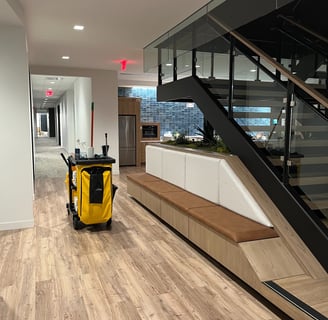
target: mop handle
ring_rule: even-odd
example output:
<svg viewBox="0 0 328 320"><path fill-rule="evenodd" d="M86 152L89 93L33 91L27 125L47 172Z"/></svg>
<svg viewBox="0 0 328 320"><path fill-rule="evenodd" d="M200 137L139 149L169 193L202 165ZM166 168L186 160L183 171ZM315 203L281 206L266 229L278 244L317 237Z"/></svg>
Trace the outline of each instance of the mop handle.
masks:
<svg viewBox="0 0 328 320"><path fill-rule="evenodd" d="M91 107L91 147L93 147L93 140L94 136L93 138L94 128L94 102L92 102Z"/></svg>

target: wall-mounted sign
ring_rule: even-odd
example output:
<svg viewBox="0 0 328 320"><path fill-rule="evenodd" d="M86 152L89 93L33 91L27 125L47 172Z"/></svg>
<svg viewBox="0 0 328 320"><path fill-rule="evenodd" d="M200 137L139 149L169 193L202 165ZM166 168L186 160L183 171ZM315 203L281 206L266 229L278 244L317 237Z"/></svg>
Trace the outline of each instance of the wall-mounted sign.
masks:
<svg viewBox="0 0 328 320"><path fill-rule="evenodd" d="M53 96L53 90L49 89L47 90L46 91L46 96L49 97Z"/></svg>

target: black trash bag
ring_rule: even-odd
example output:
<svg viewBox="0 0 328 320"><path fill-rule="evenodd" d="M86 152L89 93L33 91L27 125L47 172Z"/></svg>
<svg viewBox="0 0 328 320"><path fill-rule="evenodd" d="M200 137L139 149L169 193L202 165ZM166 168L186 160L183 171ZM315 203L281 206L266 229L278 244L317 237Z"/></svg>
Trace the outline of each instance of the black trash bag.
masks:
<svg viewBox="0 0 328 320"><path fill-rule="evenodd" d="M89 199L90 203L100 203L100 205L103 201L104 186L103 179L103 170L100 168L91 168L93 169L89 171L90 175Z"/></svg>

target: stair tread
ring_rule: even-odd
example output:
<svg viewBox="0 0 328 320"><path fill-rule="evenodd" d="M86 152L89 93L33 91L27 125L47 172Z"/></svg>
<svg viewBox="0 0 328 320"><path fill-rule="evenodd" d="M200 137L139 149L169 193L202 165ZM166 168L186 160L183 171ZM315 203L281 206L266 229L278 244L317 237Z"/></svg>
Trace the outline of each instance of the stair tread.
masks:
<svg viewBox="0 0 328 320"><path fill-rule="evenodd" d="M310 198L314 201L316 201L328 199L328 194L327 192L325 193L310 193L309 192L308 197L312 197Z"/></svg>
<svg viewBox="0 0 328 320"><path fill-rule="evenodd" d="M295 146L300 147L321 147L328 146L328 140L314 139L310 139L308 140L298 140L295 142Z"/></svg>
<svg viewBox="0 0 328 320"><path fill-rule="evenodd" d="M327 132L328 130L328 126L324 125L317 125L319 126L311 125L304 125L300 126L297 126L295 129L295 130L300 131L305 131L322 132Z"/></svg>
<svg viewBox="0 0 328 320"><path fill-rule="evenodd" d="M311 208L309 209L316 210L327 209L328 207L328 199L324 200L314 200L304 199L305 203Z"/></svg>
<svg viewBox="0 0 328 320"><path fill-rule="evenodd" d="M324 184L328 184L328 176L318 176L316 177L306 177L294 178L290 178L289 181L292 186L301 185L313 185Z"/></svg>
<svg viewBox="0 0 328 320"><path fill-rule="evenodd" d="M324 164L328 164L328 157L326 156L316 156L312 157L300 157L294 158L296 157L290 157L290 159L292 162L292 164L301 165L307 165ZM271 156L268 156L268 159L275 165L282 165L283 159L283 158Z"/></svg>
<svg viewBox="0 0 328 320"><path fill-rule="evenodd" d="M295 159L291 159L293 160L298 161L303 165L304 164L328 164L328 157L326 156L316 156L314 157L307 157Z"/></svg>

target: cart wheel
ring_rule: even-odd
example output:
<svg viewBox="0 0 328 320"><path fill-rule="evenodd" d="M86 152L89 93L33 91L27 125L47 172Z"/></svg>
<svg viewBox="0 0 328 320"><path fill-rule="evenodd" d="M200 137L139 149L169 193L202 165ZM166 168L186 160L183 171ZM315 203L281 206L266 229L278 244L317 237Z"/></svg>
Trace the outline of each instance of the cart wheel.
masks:
<svg viewBox="0 0 328 320"><path fill-rule="evenodd" d="M83 228L84 226L84 225L79 219L77 215L73 215L73 226L75 230L79 230Z"/></svg>
<svg viewBox="0 0 328 320"><path fill-rule="evenodd" d="M70 215L70 212L69 203L66 203L67 214Z"/></svg>
<svg viewBox="0 0 328 320"><path fill-rule="evenodd" d="M106 222L107 227L111 226L112 220L112 218L110 218L107 222L107 224Z"/></svg>

